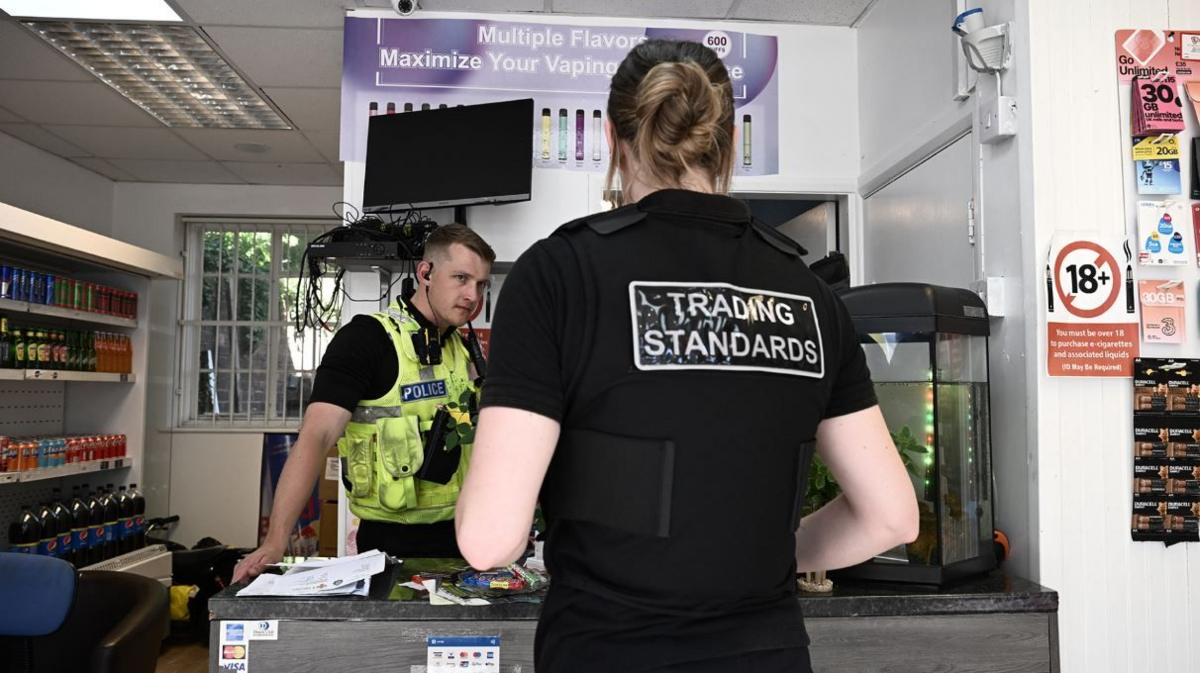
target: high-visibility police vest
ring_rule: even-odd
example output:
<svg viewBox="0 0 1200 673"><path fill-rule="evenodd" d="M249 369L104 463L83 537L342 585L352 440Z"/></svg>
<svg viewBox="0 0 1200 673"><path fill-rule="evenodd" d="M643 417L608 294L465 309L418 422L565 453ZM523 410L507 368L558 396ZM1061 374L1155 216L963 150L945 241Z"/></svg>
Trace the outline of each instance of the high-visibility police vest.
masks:
<svg viewBox="0 0 1200 673"><path fill-rule="evenodd" d="M456 331L442 345L442 363L438 365L421 365L415 352L412 335L421 329L421 324L394 302L386 312L373 314L387 332L396 350L398 362L398 378L387 394L377 399L360 401L338 444L350 511L365 520L412 524L427 524L452 519L470 455L470 445L463 446L457 471L445 485L415 478L424 460L424 433L428 431L438 409L449 402L458 401L465 391L474 391L468 368L470 359L465 344Z"/></svg>

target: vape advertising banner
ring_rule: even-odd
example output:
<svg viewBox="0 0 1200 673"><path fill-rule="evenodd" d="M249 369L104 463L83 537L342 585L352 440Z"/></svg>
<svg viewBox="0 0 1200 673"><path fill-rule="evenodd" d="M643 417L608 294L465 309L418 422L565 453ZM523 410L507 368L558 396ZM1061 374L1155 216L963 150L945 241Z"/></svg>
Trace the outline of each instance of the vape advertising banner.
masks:
<svg viewBox="0 0 1200 673"><path fill-rule="evenodd" d="M1131 377L1133 359L1139 355L1137 300L1132 274L1132 252L1128 244L1116 238L1079 232L1062 232L1052 238L1045 271L1047 324L1047 368L1049 376Z"/></svg>
<svg viewBox="0 0 1200 673"><path fill-rule="evenodd" d="M710 47L724 60L733 84L737 149L735 174L762 175L778 173L778 112L777 37L730 31L609 26L567 25L460 19L345 18L340 153L343 161L364 161L369 117L373 114L388 114L533 97L535 117L530 120L531 156L535 167L593 171L607 170L608 154L603 128L610 78L630 49L648 39L663 38L697 41ZM464 161L486 160L482 155Z"/></svg>

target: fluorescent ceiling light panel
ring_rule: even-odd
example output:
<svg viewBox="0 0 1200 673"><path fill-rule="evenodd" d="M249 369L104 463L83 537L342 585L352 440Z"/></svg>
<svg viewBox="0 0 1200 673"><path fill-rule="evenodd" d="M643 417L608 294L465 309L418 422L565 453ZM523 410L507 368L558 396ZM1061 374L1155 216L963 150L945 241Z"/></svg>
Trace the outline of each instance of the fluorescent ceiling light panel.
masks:
<svg viewBox="0 0 1200 673"><path fill-rule="evenodd" d="M87 69L105 83L169 127L253 129L291 129L290 125L214 50L195 28L186 25L97 23L62 21L23 21L41 38Z"/></svg>
<svg viewBox="0 0 1200 673"><path fill-rule="evenodd" d="M154 21L179 22L183 19L163 0L0 0L0 9L14 17L73 19L80 20L131 21L149 22Z"/></svg>

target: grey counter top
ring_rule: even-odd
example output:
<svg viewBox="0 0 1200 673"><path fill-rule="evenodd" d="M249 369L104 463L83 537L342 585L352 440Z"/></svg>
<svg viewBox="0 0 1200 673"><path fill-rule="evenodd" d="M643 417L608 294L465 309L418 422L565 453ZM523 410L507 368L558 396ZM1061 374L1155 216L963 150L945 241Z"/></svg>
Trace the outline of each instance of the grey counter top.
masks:
<svg viewBox="0 0 1200 673"><path fill-rule="evenodd" d="M1029 581L997 572L944 587L866 582L838 581L831 595L800 594L805 616L812 618L1047 612L1057 612L1058 593ZM282 619L286 620L513 621L538 619L541 605L532 603L496 604L482 607L432 606L426 601L398 601L369 597L307 598L248 597L236 598L235 593L242 585L234 585L223 590L209 600L210 620Z"/></svg>

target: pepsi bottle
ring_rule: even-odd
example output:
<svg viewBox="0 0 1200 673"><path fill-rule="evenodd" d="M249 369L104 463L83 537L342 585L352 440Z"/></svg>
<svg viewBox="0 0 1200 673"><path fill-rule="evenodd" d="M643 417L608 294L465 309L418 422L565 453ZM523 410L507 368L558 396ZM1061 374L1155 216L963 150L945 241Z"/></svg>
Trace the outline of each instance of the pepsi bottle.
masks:
<svg viewBox="0 0 1200 673"><path fill-rule="evenodd" d="M56 557L60 556L58 545L57 528L52 508L49 503L44 503L34 511L41 524L41 536L38 547L38 555Z"/></svg>
<svg viewBox="0 0 1200 673"><path fill-rule="evenodd" d="M67 506L71 519L72 546L74 550L77 567L83 567L93 563L92 556L93 550L89 540L91 536L90 513L84 500L80 498L80 492L79 487L75 485L72 489L72 498Z"/></svg>
<svg viewBox="0 0 1200 673"><path fill-rule="evenodd" d="M105 531L105 535L103 559L108 560L118 555L117 527L119 520L119 506L111 491L111 484L109 490L101 491L100 503L103 514L103 523Z"/></svg>
<svg viewBox="0 0 1200 673"><path fill-rule="evenodd" d="M10 552L30 554L37 554L41 536L41 523L34 512L29 506L25 505L16 520L10 524L9 532Z"/></svg>
<svg viewBox="0 0 1200 673"><path fill-rule="evenodd" d="M50 504L58 537L57 544L59 557L73 564L78 565L77 559L73 544L72 519L69 511L62 501L62 492L60 488L52 488L53 500Z"/></svg>
<svg viewBox="0 0 1200 673"><path fill-rule="evenodd" d="M92 492L85 501L89 511L89 520L91 528L90 541L92 550L91 557L91 563L97 563L104 560L104 555L106 540L104 521L104 512L101 503L102 489ZM87 489L86 483L83 488Z"/></svg>
<svg viewBox="0 0 1200 673"><path fill-rule="evenodd" d="M137 489L137 484L133 483L130 487L129 496L132 504L134 521L134 542L133 549L140 549L146 546L145 498Z"/></svg>
<svg viewBox="0 0 1200 673"><path fill-rule="evenodd" d="M127 553L133 549L134 536L133 529L133 523L132 502L127 495L125 486L120 486L115 496L118 507L118 517L117 538L118 554Z"/></svg>

